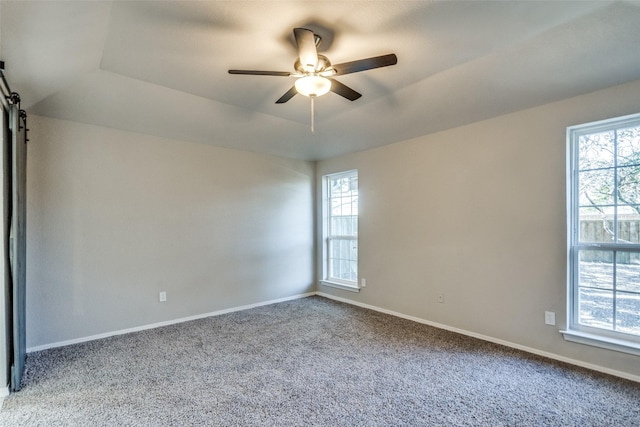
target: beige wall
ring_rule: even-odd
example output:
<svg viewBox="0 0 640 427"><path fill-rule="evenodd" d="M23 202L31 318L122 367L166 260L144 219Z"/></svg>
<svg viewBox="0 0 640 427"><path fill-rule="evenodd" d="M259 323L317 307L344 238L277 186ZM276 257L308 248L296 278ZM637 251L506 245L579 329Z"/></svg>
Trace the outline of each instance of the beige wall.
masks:
<svg viewBox="0 0 640 427"><path fill-rule="evenodd" d="M566 126L640 112L640 85L639 81L591 94L383 147L319 162L316 168L318 187L324 174L357 168L359 172L360 199L359 258L360 276L367 279L367 287L358 294L320 286L322 292L523 346L574 360L640 376L640 359L636 356L565 342L558 330L566 327ZM543 324L545 310L556 312L558 324L554 327ZM437 303L437 294L445 293L445 303Z"/></svg>
<svg viewBox="0 0 640 427"><path fill-rule="evenodd" d="M312 163L159 138L31 115L28 154L27 347L34 347L296 295L313 290L313 193L314 167ZM159 291L167 291L167 303L158 303Z"/></svg>

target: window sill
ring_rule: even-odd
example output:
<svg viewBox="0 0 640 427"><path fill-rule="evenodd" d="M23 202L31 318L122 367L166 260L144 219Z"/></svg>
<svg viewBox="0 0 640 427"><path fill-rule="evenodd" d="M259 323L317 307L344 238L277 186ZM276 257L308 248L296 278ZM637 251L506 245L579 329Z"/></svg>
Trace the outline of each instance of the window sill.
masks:
<svg viewBox="0 0 640 427"><path fill-rule="evenodd" d="M632 342L579 331L571 330L563 330L559 332L563 334L565 340L572 342L603 348L616 351L640 356L640 343Z"/></svg>
<svg viewBox="0 0 640 427"><path fill-rule="evenodd" d="M323 280L319 282L321 285L340 289L345 290L352 292L356 292L356 293L360 291L360 287L356 284L352 285L349 285L342 283L335 282Z"/></svg>

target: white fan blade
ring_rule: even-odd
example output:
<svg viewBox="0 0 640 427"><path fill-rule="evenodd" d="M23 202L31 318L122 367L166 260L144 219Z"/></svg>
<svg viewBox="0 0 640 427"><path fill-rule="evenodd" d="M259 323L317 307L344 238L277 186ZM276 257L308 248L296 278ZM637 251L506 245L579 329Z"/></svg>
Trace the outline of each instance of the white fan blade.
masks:
<svg viewBox="0 0 640 427"><path fill-rule="evenodd" d="M306 72L315 72L318 63L318 59L314 33L310 30L302 28L294 28L294 36L298 47L299 55L299 60Z"/></svg>

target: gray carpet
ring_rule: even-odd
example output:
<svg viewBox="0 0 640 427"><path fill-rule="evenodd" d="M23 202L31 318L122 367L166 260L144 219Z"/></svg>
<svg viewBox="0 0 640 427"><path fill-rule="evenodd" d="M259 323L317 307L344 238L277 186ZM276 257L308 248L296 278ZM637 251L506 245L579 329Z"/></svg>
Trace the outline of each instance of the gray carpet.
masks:
<svg viewBox="0 0 640 427"><path fill-rule="evenodd" d="M23 390L8 397L0 413L0 426L161 426L167 425L248 426L565 426L640 426L640 385L460 335L318 297L312 297L166 327L29 354Z"/></svg>

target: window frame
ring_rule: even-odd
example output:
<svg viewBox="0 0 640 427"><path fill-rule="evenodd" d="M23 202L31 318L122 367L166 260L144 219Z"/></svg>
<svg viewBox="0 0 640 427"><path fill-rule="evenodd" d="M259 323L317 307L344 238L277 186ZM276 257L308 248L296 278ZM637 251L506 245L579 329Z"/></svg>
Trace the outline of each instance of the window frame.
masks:
<svg viewBox="0 0 640 427"><path fill-rule="evenodd" d="M640 355L640 334L637 335L580 324L579 295L580 288L579 275L580 255L581 251L597 250L612 252L612 263L616 266L616 252L640 252L640 243L598 242L580 242L580 221L579 140L581 136L589 135L633 127L640 127L640 113L567 127L567 240L568 244L567 257L567 329L560 331L566 340L632 354ZM614 195L614 206L616 210L614 217L614 232L617 237L618 230L617 196ZM614 176L617 176L619 165L614 161ZM612 273L612 279L616 277L616 271L614 266ZM611 292L617 293L615 281ZM615 297L613 307L615 311Z"/></svg>
<svg viewBox="0 0 640 427"><path fill-rule="evenodd" d="M323 175L322 180L322 210L323 214L322 227L322 263L320 284L326 286L337 288L354 292L358 292L361 288L359 285L359 271L355 281L350 281L330 276L330 262L331 258L330 253L331 246L330 242L333 240L354 240L358 243L358 230L355 235L330 235L331 223L331 198L330 181L342 177L358 177L358 170L354 169L345 171ZM358 190L358 208L359 206L359 188ZM359 207L358 209L358 217L359 215Z"/></svg>

